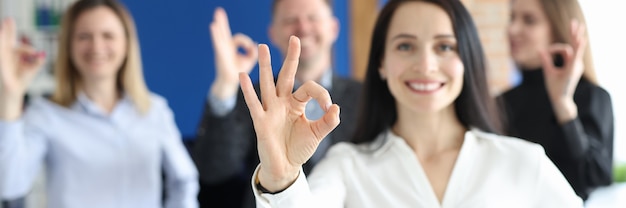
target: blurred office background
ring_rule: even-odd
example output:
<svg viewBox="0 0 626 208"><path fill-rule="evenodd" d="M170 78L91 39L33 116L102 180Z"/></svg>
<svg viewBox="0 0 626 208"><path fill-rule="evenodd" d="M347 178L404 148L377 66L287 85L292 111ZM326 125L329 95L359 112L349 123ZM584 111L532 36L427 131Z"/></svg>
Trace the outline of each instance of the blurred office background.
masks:
<svg viewBox="0 0 626 208"><path fill-rule="evenodd" d="M130 10L135 20L139 35L146 81L152 91L167 98L175 114L176 122L187 143L192 143L209 87L214 77L213 49L208 29L214 9L219 6L224 7L228 14L233 33L245 33L258 43L269 43L267 28L270 21L270 0L121 0ZM626 164L626 92L626 84L620 76L626 68L623 62L626 46L626 28L620 26L626 18L626 2L617 0L603 1L579 0L587 20L596 69L601 86L609 91L612 97L615 116L615 164ZM30 39L36 47L45 50L49 56L48 62L28 91L31 96L38 96L50 92L54 85L51 68L56 49L56 35L58 23L65 8L75 0L0 0L0 16L15 18L21 34ZM334 69L339 76L351 76L361 79L364 75L370 35L377 10L387 0L333 0L334 13L340 20L340 36L335 46ZM492 94L496 95L518 84L521 80L509 57L505 28L509 18L509 0L462 0L474 16L489 62L489 80ZM626 187L622 182L593 196L588 207L603 207L626 206ZM43 207L44 193L40 181L27 201L28 207ZM281 56L276 48L271 48L272 62L276 68L280 66ZM254 80L259 76L256 68L251 76Z"/></svg>

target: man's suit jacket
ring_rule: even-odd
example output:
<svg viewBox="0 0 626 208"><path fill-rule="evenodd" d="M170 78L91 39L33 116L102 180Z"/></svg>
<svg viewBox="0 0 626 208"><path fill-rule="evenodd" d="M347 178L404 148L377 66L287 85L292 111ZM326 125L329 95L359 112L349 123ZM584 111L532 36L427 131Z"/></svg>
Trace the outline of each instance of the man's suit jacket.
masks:
<svg viewBox="0 0 626 208"><path fill-rule="evenodd" d="M233 186L241 186L241 192L245 195L244 200L254 202L252 192L249 184L253 171L259 163L256 141L257 141L251 117L241 91L238 94L236 105L234 109L226 115L220 117L213 114L209 103L206 104L202 120L198 128L198 134L192 152L193 157L200 174L200 182L203 188L212 187L228 187L228 189L240 189ZM343 141L349 140L353 135L357 121L357 113L361 92L361 84L354 80L333 76L332 87L329 92L334 103L338 104L341 109L339 126L330 133L331 145ZM303 168L308 172L313 168L314 164L305 164ZM217 200L231 196L215 196ZM210 193L220 193L220 190L214 190ZM260 93L257 83L254 88Z"/></svg>

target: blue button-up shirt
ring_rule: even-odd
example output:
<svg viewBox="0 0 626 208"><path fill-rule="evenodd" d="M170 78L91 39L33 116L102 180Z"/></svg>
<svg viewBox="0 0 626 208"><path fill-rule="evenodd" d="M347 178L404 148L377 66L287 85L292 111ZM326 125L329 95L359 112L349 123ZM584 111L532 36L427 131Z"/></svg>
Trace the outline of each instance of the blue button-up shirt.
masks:
<svg viewBox="0 0 626 208"><path fill-rule="evenodd" d="M151 109L145 114L140 114L128 96L120 100L110 114L105 113L82 93L70 108L62 107L43 98L35 98L22 117L16 121L0 121L0 197L10 199L27 194L31 187L42 163L45 163L47 183L47 206L53 208L82 208L86 207L119 208L150 208L163 207L162 196L162 186L166 187L167 199L164 207L197 207L198 177L197 171L183 145L180 133L174 122L173 114L164 99L156 95L151 95ZM163 183L162 172L166 176Z"/></svg>

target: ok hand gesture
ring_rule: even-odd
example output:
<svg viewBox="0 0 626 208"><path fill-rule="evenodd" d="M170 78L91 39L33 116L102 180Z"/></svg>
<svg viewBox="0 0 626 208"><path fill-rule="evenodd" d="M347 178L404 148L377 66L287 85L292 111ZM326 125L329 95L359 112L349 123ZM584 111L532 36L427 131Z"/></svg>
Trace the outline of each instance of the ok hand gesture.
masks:
<svg viewBox="0 0 626 208"><path fill-rule="evenodd" d="M238 74L241 72L248 73L252 70L256 63L258 54L254 43L251 38L243 34L239 33L232 36L227 15L223 8L217 8L214 13L214 17L213 21L210 25L210 30L214 48L216 69L216 78L211 88L211 93L218 98L223 99L234 96L237 92L239 85ZM238 52L238 48L244 49L244 54Z"/></svg>
<svg viewBox="0 0 626 208"><path fill-rule="evenodd" d="M277 191L287 188L297 177L301 166L312 156L322 139L334 129L339 123L339 105L333 104L328 91L318 84L311 81L305 83L292 94L300 52L300 40L293 35L289 41L289 46L287 54L275 86L271 67L269 49L267 45L259 45L260 88L261 92L261 103L259 100L248 75L244 73L239 74L242 89L246 103L250 110L257 136L258 144L258 150L261 164L258 176L261 184L270 191ZM323 117L315 121L308 120L305 115L305 105L311 98L316 99L321 106L326 112Z"/></svg>
<svg viewBox="0 0 626 208"><path fill-rule="evenodd" d="M43 65L45 58L44 53L35 51L30 45L17 45L16 42L17 33L15 24L12 19L4 19L0 25L0 119L5 120L13 120L19 117L21 113L21 109L24 95L28 86L36 74L38 69Z"/></svg>
<svg viewBox="0 0 626 208"><path fill-rule="evenodd" d="M578 83L584 71L584 54L587 44L585 25L573 19L570 26L570 34L571 44L556 43L550 46L547 51L540 51L542 58L545 80L545 86L554 109L557 119L560 123L564 123L577 117L577 107L573 99L574 93ZM563 58L563 66L554 66L551 54L561 54Z"/></svg>

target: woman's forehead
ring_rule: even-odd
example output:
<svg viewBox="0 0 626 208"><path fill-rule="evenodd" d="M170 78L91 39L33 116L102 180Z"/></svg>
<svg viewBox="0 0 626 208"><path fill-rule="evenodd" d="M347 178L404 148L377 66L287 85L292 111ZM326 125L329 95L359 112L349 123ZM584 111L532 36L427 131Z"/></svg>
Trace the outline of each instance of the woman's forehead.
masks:
<svg viewBox="0 0 626 208"><path fill-rule="evenodd" d="M451 21L448 14L440 7L431 3L415 1L417 2L408 2L401 5L395 12L390 23L388 38L396 34L410 34L419 38L432 38L442 36L454 35L454 32Z"/></svg>

